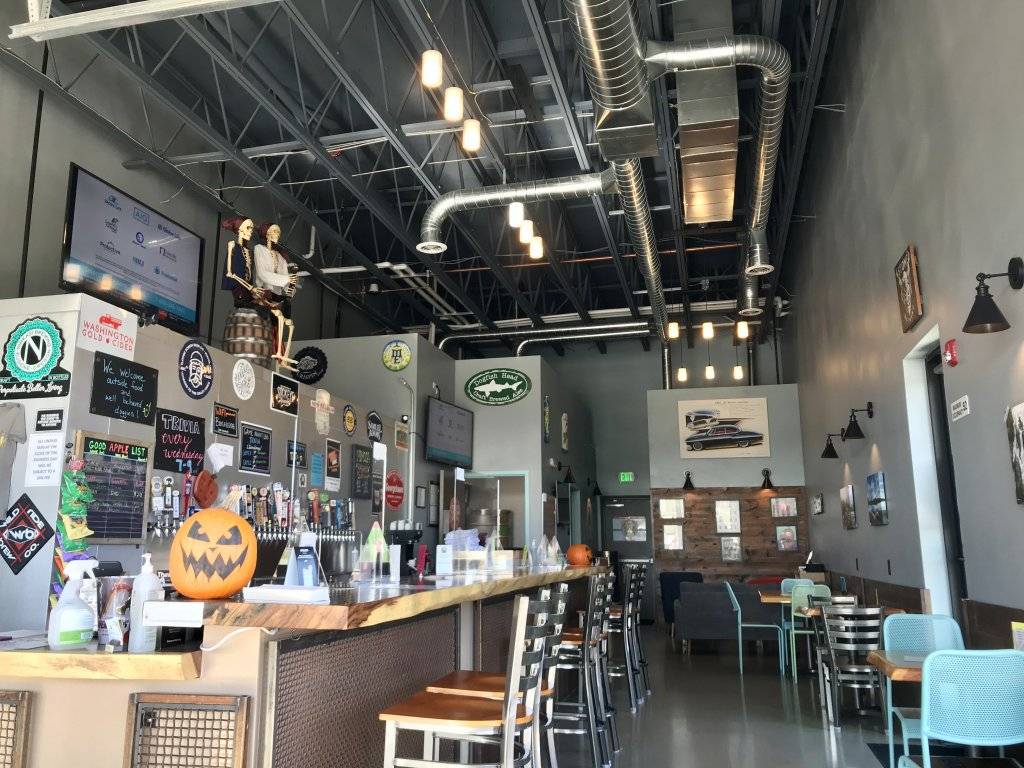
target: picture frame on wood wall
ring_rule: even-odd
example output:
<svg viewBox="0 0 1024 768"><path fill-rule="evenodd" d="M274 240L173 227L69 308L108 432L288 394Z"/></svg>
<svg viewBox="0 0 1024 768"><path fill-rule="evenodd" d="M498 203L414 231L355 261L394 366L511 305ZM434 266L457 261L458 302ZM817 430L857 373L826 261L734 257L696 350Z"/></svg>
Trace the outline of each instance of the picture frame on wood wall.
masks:
<svg viewBox="0 0 1024 768"><path fill-rule="evenodd" d="M905 250L895 266L894 270L902 328L903 332L907 333L914 328L924 315L923 300L919 278L919 269L917 252L914 244L908 244Z"/></svg>
<svg viewBox="0 0 1024 768"><path fill-rule="evenodd" d="M797 530L797 526L793 525L782 525L775 528L777 549L781 552L799 552L799 544Z"/></svg>
<svg viewBox="0 0 1024 768"><path fill-rule="evenodd" d="M738 536L723 536L721 539L721 551L722 561L729 563L742 562L743 556L741 544L741 538Z"/></svg>
<svg viewBox="0 0 1024 768"><path fill-rule="evenodd" d="M716 500L715 507L716 533L722 534L729 533L739 533L741 529L740 503L739 500Z"/></svg>
<svg viewBox="0 0 1024 768"><path fill-rule="evenodd" d="M773 497L770 501L772 517L775 518L790 517L794 517L798 516L797 501L795 497Z"/></svg>

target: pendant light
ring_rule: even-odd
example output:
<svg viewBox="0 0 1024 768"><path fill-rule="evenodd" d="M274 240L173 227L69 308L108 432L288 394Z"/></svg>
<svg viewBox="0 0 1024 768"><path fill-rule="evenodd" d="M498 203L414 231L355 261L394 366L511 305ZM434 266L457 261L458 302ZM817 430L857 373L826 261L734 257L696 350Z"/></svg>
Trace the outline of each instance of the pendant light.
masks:
<svg viewBox="0 0 1024 768"><path fill-rule="evenodd" d="M529 258L532 260L541 260L544 256L543 238L539 235L535 235L530 241L529 250Z"/></svg>
<svg viewBox="0 0 1024 768"><path fill-rule="evenodd" d="M765 467L762 471L763 480L761 486L762 490L774 490L775 488L772 482L771 477L770 469Z"/></svg>
<svg viewBox="0 0 1024 768"><path fill-rule="evenodd" d="M707 321L702 324L702 338L709 340L714 338L714 325L711 321Z"/></svg>
<svg viewBox="0 0 1024 768"><path fill-rule="evenodd" d="M736 337L739 339L744 340L749 337L749 323L745 320L739 320L736 325Z"/></svg>
<svg viewBox="0 0 1024 768"><path fill-rule="evenodd" d="M667 334L668 338L674 340L680 338L680 324L676 321L670 321L667 326Z"/></svg>
<svg viewBox="0 0 1024 768"><path fill-rule="evenodd" d="M520 244L527 245L531 243L534 233L534 229L532 220L524 219L519 226L519 240Z"/></svg>
<svg viewBox="0 0 1024 768"><path fill-rule="evenodd" d="M733 370L733 379L740 382L744 377L744 369L739 358L739 345L734 345L736 360Z"/></svg>
<svg viewBox="0 0 1024 768"><path fill-rule="evenodd" d="M677 383L686 383L688 380L688 372L686 366L681 366L677 370L676 377Z"/></svg>
<svg viewBox="0 0 1024 768"><path fill-rule="evenodd" d="M685 475L685 479L682 488L689 491L695 490L695 487L692 481L691 472L686 470Z"/></svg>
<svg viewBox="0 0 1024 768"><path fill-rule="evenodd" d="M979 273L976 277L978 282L974 302L962 330L966 333L989 333L1002 331L1010 328L1010 324L996 304L989 291L986 281L994 277L1008 277L1011 288L1018 290L1024 287L1024 262L1020 257L1015 257L1010 260L1006 273Z"/></svg>
<svg viewBox="0 0 1024 768"><path fill-rule="evenodd" d="M847 427L841 432L841 438L844 442L850 439L864 439L865 435L857 420L856 414L862 412L867 414L869 419L873 417L874 412L873 407L873 403L868 401L865 408L857 409L851 409L850 414L850 418Z"/></svg>
<svg viewBox="0 0 1024 768"><path fill-rule="evenodd" d="M510 203L508 210L508 223L511 228L520 228L525 216L525 211L523 203L518 201Z"/></svg>
<svg viewBox="0 0 1024 768"><path fill-rule="evenodd" d="M444 93L443 110L444 119L448 122L456 123L463 120L464 114L463 92L461 88L454 86L445 89Z"/></svg>
<svg viewBox="0 0 1024 768"><path fill-rule="evenodd" d="M433 89L440 87L443 81L443 60L441 52L432 48L423 52L421 58L421 83L423 87Z"/></svg>
<svg viewBox="0 0 1024 768"><path fill-rule="evenodd" d="M462 147L464 151L474 153L479 151L481 147L481 125L479 120L470 118L463 121L462 138Z"/></svg>
<svg viewBox="0 0 1024 768"><path fill-rule="evenodd" d="M705 368L705 380L711 381L715 379L715 368L710 362Z"/></svg>

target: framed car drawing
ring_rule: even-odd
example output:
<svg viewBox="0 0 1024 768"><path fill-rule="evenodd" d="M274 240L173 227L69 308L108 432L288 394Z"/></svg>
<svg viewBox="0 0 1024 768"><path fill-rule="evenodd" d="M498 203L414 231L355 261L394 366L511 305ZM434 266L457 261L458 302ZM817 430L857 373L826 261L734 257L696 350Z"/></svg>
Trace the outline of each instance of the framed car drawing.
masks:
<svg viewBox="0 0 1024 768"><path fill-rule="evenodd" d="M681 457L688 459L766 457L771 456L767 398L738 398L711 400L686 400L678 402L678 417Z"/></svg>

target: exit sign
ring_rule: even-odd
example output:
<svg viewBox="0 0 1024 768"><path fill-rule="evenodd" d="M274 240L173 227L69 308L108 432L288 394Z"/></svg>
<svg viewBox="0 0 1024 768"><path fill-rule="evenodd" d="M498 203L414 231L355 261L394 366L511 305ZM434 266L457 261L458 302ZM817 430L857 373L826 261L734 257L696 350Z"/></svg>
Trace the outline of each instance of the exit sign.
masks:
<svg viewBox="0 0 1024 768"><path fill-rule="evenodd" d="M619 483L630 483L634 482L635 478L633 471L624 471L619 473Z"/></svg>

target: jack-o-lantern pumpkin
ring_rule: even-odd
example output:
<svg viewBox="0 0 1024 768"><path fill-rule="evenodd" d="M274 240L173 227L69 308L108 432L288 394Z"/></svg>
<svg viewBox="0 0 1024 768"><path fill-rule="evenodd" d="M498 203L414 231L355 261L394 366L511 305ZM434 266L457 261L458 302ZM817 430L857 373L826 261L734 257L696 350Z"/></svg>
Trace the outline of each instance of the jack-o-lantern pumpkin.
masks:
<svg viewBox="0 0 1024 768"><path fill-rule="evenodd" d="M176 534L171 544L169 569L171 581L175 589L184 596L196 599L218 599L232 596L248 584L255 570L257 555L257 542L251 525L234 512L223 508L211 507L198 512L186 520Z"/></svg>
<svg viewBox="0 0 1024 768"><path fill-rule="evenodd" d="M582 544L573 544L566 550L566 558L568 563L573 566L580 567L591 566L593 559L593 554L591 549L588 545Z"/></svg>

